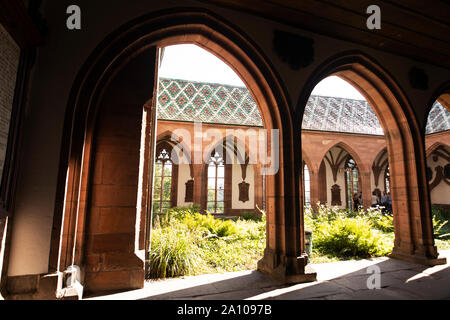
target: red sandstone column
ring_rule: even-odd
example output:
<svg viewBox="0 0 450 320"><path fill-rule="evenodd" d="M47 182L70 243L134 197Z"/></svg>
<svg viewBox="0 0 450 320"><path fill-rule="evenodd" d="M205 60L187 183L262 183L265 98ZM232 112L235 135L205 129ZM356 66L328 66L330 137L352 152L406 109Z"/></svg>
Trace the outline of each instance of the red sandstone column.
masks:
<svg viewBox="0 0 450 320"><path fill-rule="evenodd" d="M204 184L202 180L204 180L202 178L203 170L204 166L200 164L193 164L194 185L194 189L193 202L195 204L203 205L202 198L202 185Z"/></svg>
<svg viewBox="0 0 450 320"><path fill-rule="evenodd" d="M362 204L364 209L368 209L371 205L371 187L370 176L371 172L369 171L362 171L361 173L360 171L361 178L361 182L362 200Z"/></svg>
<svg viewBox="0 0 450 320"><path fill-rule="evenodd" d="M318 170L314 169L309 172L310 176L310 200L313 211L313 212L317 212L318 206L317 208L317 204L319 201L319 186L320 182L319 177Z"/></svg>

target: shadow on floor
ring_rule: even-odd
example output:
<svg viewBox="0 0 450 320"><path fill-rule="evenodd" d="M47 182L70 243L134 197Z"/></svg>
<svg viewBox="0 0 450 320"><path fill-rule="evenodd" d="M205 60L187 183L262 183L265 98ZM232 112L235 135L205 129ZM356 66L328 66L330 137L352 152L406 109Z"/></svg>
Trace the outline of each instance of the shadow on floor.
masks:
<svg viewBox="0 0 450 320"><path fill-rule="evenodd" d="M192 299L213 300L275 299L288 300L319 299L357 299L361 300L382 299L450 299L450 269L448 265L430 268L393 259L389 259L382 261L373 261L369 260L359 261L360 267L350 272L346 271L351 264L337 263L333 266L319 266L319 273L326 274L317 282L293 285L284 285L271 279L257 271L216 281L212 280L204 284L194 285L184 289L161 293L151 293L151 285L147 288L149 295L139 299L146 300L188 300ZM378 285L373 275L373 269L380 272L379 289L370 290L367 284ZM183 285L182 280L177 285Z"/></svg>
<svg viewBox="0 0 450 320"><path fill-rule="evenodd" d="M450 299L450 264L432 267L428 267L390 258L378 258L369 260L349 261L312 265L319 277L317 282L289 285L280 283L257 271L220 274L214 274L191 277L151 281L147 281L143 289L119 293L98 294L85 298L104 300L249 300L264 300L268 299L285 300L399 300ZM368 284L379 285L380 289L369 289ZM374 276L374 270L379 272L379 284Z"/></svg>

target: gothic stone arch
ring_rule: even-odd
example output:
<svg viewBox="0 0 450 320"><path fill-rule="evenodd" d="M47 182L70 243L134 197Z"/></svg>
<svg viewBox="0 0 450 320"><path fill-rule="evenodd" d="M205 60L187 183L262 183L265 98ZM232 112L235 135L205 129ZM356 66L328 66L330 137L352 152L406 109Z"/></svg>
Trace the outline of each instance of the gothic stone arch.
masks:
<svg viewBox="0 0 450 320"><path fill-rule="evenodd" d="M395 238L394 249L390 256L418 263L431 265L444 263L445 259L438 259L438 253L434 244L429 193L427 192L427 186L424 161L425 157L424 143L420 128L407 98L401 89L386 71L371 59L361 52L346 52L340 55L331 57L315 70L304 89L297 106L296 123L301 125L304 107L313 88L323 79L331 75L337 75L351 84L363 95L373 108L385 133L391 173ZM296 174L302 174L297 168ZM370 188L366 188L366 192L370 192ZM362 196L369 198L370 194Z"/></svg>
<svg viewBox="0 0 450 320"><path fill-rule="evenodd" d="M87 292L139 288L144 285L145 252L149 218L146 197L149 191L151 167L144 164L143 170L139 172L140 125L144 124L145 137L151 137L155 111L150 83L156 88L154 73L157 47L185 43L194 43L213 53L233 68L246 84L260 108L266 129L280 130L280 141L269 141L268 150L273 142L280 145L280 168L277 174L266 177L267 243L264 257L258 265L258 269L286 282L315 281L316 274L308 271L300 213L295 205L295 184L293 177L285 172L294 172L293 127L283 87L260 50L240 32L224 23L223 19L203 10L191 10L179 9L154 13L137 19L123 26L106 38L90 56L79 73L73 86L67 110L62 147L57 199L51 247L50 266L54 271L62 272L72 265L81 266L82 281ZM144 149L144 158L151 162L152 146ZM119 168L125 174L117 176L108 174L108 170L116 172ZM131 87L122 87L123 83L129 83Z"/></svg>

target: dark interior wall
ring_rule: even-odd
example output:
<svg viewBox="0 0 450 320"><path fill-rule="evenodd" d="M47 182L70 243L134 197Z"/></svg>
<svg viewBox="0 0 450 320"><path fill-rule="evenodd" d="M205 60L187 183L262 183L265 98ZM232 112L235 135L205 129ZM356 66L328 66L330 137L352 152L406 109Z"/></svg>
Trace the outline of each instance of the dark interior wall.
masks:
<svg viewBox="0 0 450 320"><path fill-rule="evenodd" d="M359 50L372 57L389 72L407 94L409 100L412 104L421 126L425 126L425 109L432 92L448 78L449 71L347 42L315 34L226 9L209 6L203 2L187 1L106 1L101 5L96 1L46 1L43 13L48 25L48 34L39 50L36 62L25 126L21 173L18 184L11 245L11 252L8 271L9 275L39 274L48 272L48 259L53 221L57 180L64 118L70 92L76 77L82 66L100 42L109 34L125 23L135 18L160 9L174 7L201 7L209 9L239 29L253 41L272 65L275 71L284 84L292 107L295 108L302 89L314 70L329 57L344 51ZM314 56L312 63L302 68L295 70L282 60L274 49L273 36L275 28L313 39ZM77 3L82 9L82 28L79 32L66 30L66 7ZM413 89L409 83L408 72L414 66L422 68L429 77L429 91ZM130 85L130 91L135 89Z"/></svg>

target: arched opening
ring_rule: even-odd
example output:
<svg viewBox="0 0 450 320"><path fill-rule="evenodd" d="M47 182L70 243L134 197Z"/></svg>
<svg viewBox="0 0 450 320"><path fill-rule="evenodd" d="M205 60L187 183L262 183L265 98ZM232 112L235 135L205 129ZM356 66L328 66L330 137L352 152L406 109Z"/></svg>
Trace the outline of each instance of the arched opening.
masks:
<svg viewBox="0 0 450 320"><path fill-rule="evenodd" d="M329 149L323 157L318 172L318 180L315 182L318 183L319 195L318 204L344 209L357 210L362 201L358 203L355 209L353 200L355 192L359 201L359 192L361 188L361 181L359 171L359 165L362 161L356 152L345 143L340 142ZM302 136L307 138L307 135Z"/></svg>
<svg viewBox="0 0 450 320"><path fill-rule="evenodd" d="M208 50L233 68L249 89L261 113L265 130L277 130L277 136L267 135L268 158L274 157L280 144L279 163L284 163L283 159L292 157L293 134L291 121L284 92L270 66L257 48L242 35L217 17L204 11L170 10L142 17L124 26L108 37L95 51L81 70L73 87L66 118L58 192L59 198L56 208L50 263L51 267L61 272L74 265L81 266L85 288L89 292L142 287L148 250L149 215L155 146L156 78L158 55L157 49L170 45L191 43ZM285 190L294 190L290 186L293 182L283 172L295 169L292 163L288 162L264 177L265 203L267 218L267 247L258 268L284 281L293 277L298 281L315 280L315 274L306 274L305 269L306 263L300 219L292 197L285 194ZM112 171L131 168L110 180L105 167ZM149 90L149 84L153 84L153 90Z"/></svg>
<svg viewBox="0 0 450 320"><path fill-rule="evenodd" d="M261 173L261 166L258 156L259 135L264 132L263 121L258 106L251 93L236 73L221 60L209 52L193 44L170 45L162 48L164 57L160 63L158 84L157 115L157 132L169 132L176 144L181 138L189 145L188 149L203 153L200 161L195 154L191 157L196 163L191 162L192 170L191 179L193 183L192 196L189 202L177 201L176 206L194 205L203 211L225 217L238 217L245 213L260 215L258 208L264 209L264 199L263 177ZM187 177L180 168L180 185L184 184ZM219 148L208 153L207 149L214 145ZM238 140L238 144L228 143L227 139ZM223 148L219 147L223 139ZM252 155L251 160L246 152Z"/></svg>
<svg viewBox="0 0 450 320"><path fill-rule="evenodd" d="M372 206L380 205L384 207L386 211L391 212L392 208L392 200L390 197L391 189L389 164L388 160L387 149L383 148L376 157L373 162L372 167L372 193L375 197L372 202Z"/></svg>
<svg viewBox="0 0 450 320"><path fill-rule="evenodd" d="M165 214L168 209L176 205L178 184L178 159L173 159L173 147L171 144L166 141L157 142L155 157L154 172L154 181L152 203L153 217Z"/></svg>
<svg viewBox="0 0 450 320"><path fill-rule="evenodd" d="M358 166L351 156L347 156L344 167L346 187L346 200L347 208L355 211L359 209L360 203L359 195L360 189L360 183Z"/></svg>
<svg viewBox="0 0 450 320"><path fill-rule="evenodd" d="M426 167L428 186L432 208L433 215L436 220L446 221L450 219L450 202L448 198L450 191L450 178L449 174L450 170L450 102L448 99L449 94L442 94L432 105L427 117L425 132Z"/></svg>
<svg viewBox="0 0 450 320"><path fill-rule="evenodd" d="M384 180L384 184L386 192L386 193L390 193L390 177L389 166L387 166L385 172Z"/></svg>
<svg viewBox="0 0 450 320"><path fill-rule="evenodd" d="M238 218L244 214L251 214L255 216L261 216L260 209L265 207L261 197L264 197L263 182L264 177L260 174L260 164L250 162L250 158L248 154L251 148L249 144L232 135L224 138L216 144L205 150L207 157L202 167L202 192L200 205L203 210L220 218L225 217L229 217Z"/></svg>
<svg viewBox="0 0 450 320"><path fill-rule="evenodd" d="M307 153L314 166L318 168L311 187L313 191L313 206L316 211L318 203L352 209L354 192L358 194L360 205L366 208L370 207L371 182L370 169L372 160L376 155L376 151L385 146L383 131L371 106L360 93L347 82L335 76L330 76L319 82L308 99L305 109L302 124L302 139L303 157ZM345 167L348 153L352 155L354 161L358 162L358 168L353 177L349 174L352 169ZM330 145L340 145L344 147L330 152ZM336 182L339 171L340 183ZM325 163L322 166L322 159ZM321 172L322 167L326 168Z"/></svg>
<svg viewBox="0 0 450 320"><path fill-rule="evenodd" d="M308 115L303 112L313 89L321 80L333 75L337 76L350 84L359 91L371 106L377 118L384 133L388 156L390 179L390 190L392 194L392 207L393 211L395 239L393 251L390 256L411 261L427 264L439 264L444 261L438 258L437 250L434 244L429 199L424 191L425 183L425 171L423 166L424 152L421 146L423 141L418 124L406 98L399 87L387 72L361 53L349 53L339 57L332 57L321 65L307 83L298 104L298 114L297 123L303 122ZM367 178L362 182L363 198L370 200L370 172L365 170L361 175ZM374 148L375 155L371 155L368 159L363 161L365 167L370 168L379 148ZM302 148L309 142L302 136Z"/></svg>
<svg viewBox="0 0 450 320"><path fill-rule="evenodd" d="M303 188L304 192L303 195L304 201L304 205L309 207L310 205L311 207L311 191L310 176L308 166L305 161L303 166L304 170Z"/></svg>
<svg viewBox="0 0 450 320"><path fill-rule="evenodd" d="M224 157L217 152L213 152L210 158L207 163L208 168L207 169L207 194L206 205L207 211L213 214L224 214L225 210L225 164Z"/></svg>

